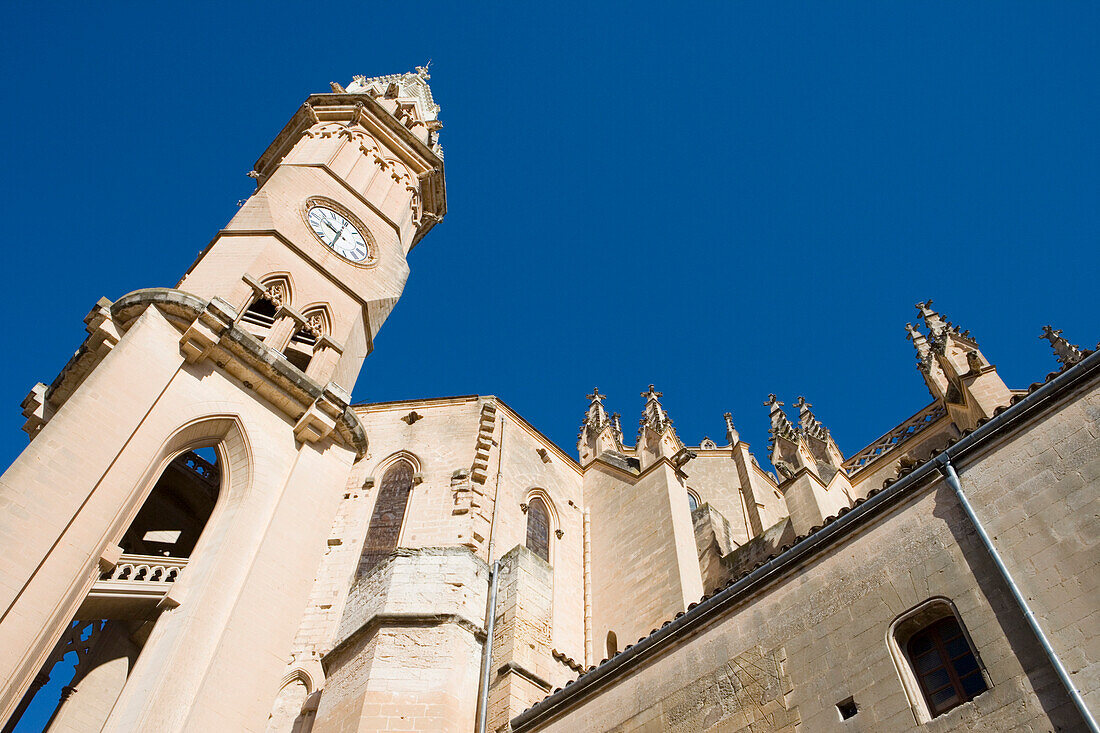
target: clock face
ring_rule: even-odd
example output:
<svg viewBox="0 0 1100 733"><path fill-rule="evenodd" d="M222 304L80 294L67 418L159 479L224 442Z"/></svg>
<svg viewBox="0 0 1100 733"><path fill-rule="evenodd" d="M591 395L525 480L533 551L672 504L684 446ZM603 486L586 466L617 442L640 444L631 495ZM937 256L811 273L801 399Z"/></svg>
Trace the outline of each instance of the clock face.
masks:
<svg viewBox="0 0 1100 733"><path fill-rule="evenodd" d="M315 204L307 211L307 221L318 238L327 246L339 255L353 262L361 263L367 260L369 253L369 248L362 233L344 216L331 208Z"/></svg>

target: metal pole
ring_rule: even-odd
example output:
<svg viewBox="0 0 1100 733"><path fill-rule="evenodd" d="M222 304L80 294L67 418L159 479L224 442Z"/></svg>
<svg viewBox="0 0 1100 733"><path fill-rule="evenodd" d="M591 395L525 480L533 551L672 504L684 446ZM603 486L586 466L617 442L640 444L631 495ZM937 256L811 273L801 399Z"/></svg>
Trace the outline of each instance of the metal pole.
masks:
<svg viewBox="0 0 1100 733"><path fill-rule="evenodd" d="M486 639L483 648L478 706L477 733L485 733L487 722L487 713L493 640L495 621L495 613L500 565L499 559L493 563L491 570L490 591L488 606L488 616L485 629L486 633Z"/></svg>
<svg viewBox="0 0 1100 733"><path fill-rule="evenodd" d="M1089 731L1093 733L1100 733L1100 728L1039 624L1037 619L1013 579L963 491L958 475L946 452L936 459L948 484L954 491L959 501L998 570L1007 584L1012 595L1070 697L1083 718Z"/></svg>

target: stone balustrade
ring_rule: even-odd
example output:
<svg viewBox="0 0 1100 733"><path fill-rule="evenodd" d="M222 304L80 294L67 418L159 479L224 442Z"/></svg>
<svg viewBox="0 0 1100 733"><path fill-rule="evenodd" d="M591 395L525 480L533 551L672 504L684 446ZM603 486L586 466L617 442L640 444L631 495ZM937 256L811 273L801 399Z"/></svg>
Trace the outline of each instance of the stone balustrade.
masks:
<svg viewBox="0 0 1100 733"><path fill-rule="evenodd" d="M149 583L171 583L176 581L188 562L188 558L178 558L131 554L122 554L114 567L102 573L96 585L106 582Z"/></svg>

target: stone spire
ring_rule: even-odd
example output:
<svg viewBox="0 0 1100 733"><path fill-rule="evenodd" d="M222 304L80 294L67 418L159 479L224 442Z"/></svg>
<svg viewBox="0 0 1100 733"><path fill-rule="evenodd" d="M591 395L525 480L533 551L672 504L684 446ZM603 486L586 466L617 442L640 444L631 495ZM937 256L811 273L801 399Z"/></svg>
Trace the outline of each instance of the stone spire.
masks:
<svg viewBox="0 0 1100 733"><path fill-rule="evenodd" d="M621 416L618 412L611 414L612 429L620 444L623 443L624 438L621 423Z"/></svg>
<svg viewBox="0 0 1100 733"><path fill-rule="evenodd" d="M603 452L609 450L622 452L621 432L617 432L612 420L608 415L602 401L607 397L599 393L598 388L585 397L590 401L578 436L578 451L582 465L590 461Z"/></svg>
<svg viewBox="0 0 1100 733"><path fill-rule="evenodd" d="M923 372L932 358L932 351L926 337L916 328L910 323L906 323L907 339L911 340L917 352L918 363Z"/></svg>
<svg viewBox="0 0 1100 733"><path fill-rule="evenodd" d="M1058 360L1065 368L1078 363L1088 355L1088 350L1081 350L1079 346L1072 344L1062 336L1062 330L1054 328L1050 325L1045 325L1039 338L1048 340Z"/></svg>
<svg viewBox="0 0 1100 733"><path fill-rule="evenodd" d="M799 396L795 404L799 407L799 431L803 444L809 451L815 462L818 475L826 482L830 481L834 475L839 471L843 472L843 456L831 436L830 432L816 417L811 410L812 404L808 403L803 396Z"/></svg>
<svg viewBox="0 0 1100 733"><path fill-rule="evenodd" d="M735 446L740 441L739 434L734 425L732 419L732 414L729 412L724 413L724 417L726 424L726 437L731 447Z"/></svg>
<svg viewBox="0 0 1100 733"><path fill-rule="evenodd" d="M647 427L658 433L662 433L671 426L671 421L658 399L664 394L656 391L654 385L650 384L647 391L639 395L646 398L646 402L641 423L643 428Z"/></svg>
<svg viewBox="0 0 1100 733"><path fill-rule="evenodd" d="M919 302L915 305L928 330L934 345L946 331L950 328L950 324L938 313L931 309L933 301L930 299L923 302Z"/></svg>
<svg viewBox="0 0 1100 733"><path fill-rule="evenodd" d="M594 388L593 393L585 396L590 402L582 427L599 432L609 420L603 402L606 396L599 393L598 388Z"/></svg>
<svg viewBox="0 0 1100 733"><path fill-rule="evenodd" d="M927 338L909 323L906 327L908 336L913 342L919 357L918 366L933 398L943 403L956 426L961 430L968 430L976 426L979 420L990 417L997 408L1008 404L1012 395L988 360L981 352L975 338L967 331L961 330L932 309L932 301L928 300L915 305L928 331Z"/></svg>
<svg viewBox="0 0 1100 733"><path fill-rule="evenodd" d="M932 348L942 354L946 349L948 337L952 337L962 340L972 348L977 348L977 342L968 330L961 330L955 325L931 309L932 300L930 299L915 305L929 332Z"/></svg>
<svg viewBox="0 0 1100 733"><path fill-rule="evenodd" d="M804 396L799 396L796 401L795 405L799 408L799 419L801 431L805 434L823 440L827 440L830 434L828 430L814 415L811 410L812 404L807 402Z"/></svg>
<svg viewBox="0 0 1100 733"><path fill-rule="evenodd" d="M646 400L640 424L637 446L637 453L643 470L663 456L672 460L684 447L672 426L672 422L660 402L661 392L656 391L652 383L646 392L640 393Z"/></svg>
<svg viewBox="0 0 1100 733"><path fill-rule="evenodd" d="M791 423L782 409L784 403L778 400L777 396L773 393L768 395L768 400L762 403L769 408L771 442L773 445L777 437L779 437L794 441L797 440L797 431Z"/></svg>

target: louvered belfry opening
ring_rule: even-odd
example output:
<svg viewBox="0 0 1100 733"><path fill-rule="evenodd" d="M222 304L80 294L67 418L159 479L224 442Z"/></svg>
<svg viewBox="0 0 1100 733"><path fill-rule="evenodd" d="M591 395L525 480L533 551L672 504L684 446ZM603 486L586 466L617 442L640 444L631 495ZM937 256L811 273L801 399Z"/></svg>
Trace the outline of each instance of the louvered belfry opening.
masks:
<svg viewBox="0 0 1100 733"><path fill-rule="evenodd" d="M270 329L274 324L277 313L277 308L273 302L266 297L257 297L241 317L242 322L255 326L266 331Z"/></svg>
<svg viewBox="0 0 1100 733"><path fill-rule="evenodd" d="M412 488L413 472L411 464L402 459L389 468L382 479L360 558L357 574L360 578L370 573L379 563L390 555L397 546L410 492Z"/></svg>

